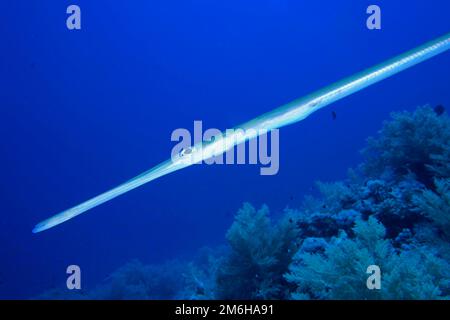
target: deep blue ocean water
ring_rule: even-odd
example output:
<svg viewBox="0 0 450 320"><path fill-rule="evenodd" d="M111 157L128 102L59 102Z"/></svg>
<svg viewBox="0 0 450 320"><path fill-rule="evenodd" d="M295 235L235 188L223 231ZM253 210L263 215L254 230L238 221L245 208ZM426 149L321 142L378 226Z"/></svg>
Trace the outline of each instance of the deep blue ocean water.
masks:
<svg viewBox="0 0 450 320"><path fill-rule="evenodd" d="M391 111L410 110L425 104L450 106L449 76L450 60L448 52L321 110L302 122L282 129L280 133L280 172L274 176L260 176L258 166L194 166L153 182L99 207L69 222L40 234L32 234L31 230L37 222L115 186L168 158L174 144L170 139L171 131L180 127L192 129L194 120L203 120L205 126L225 129L246 121L276 107L442 35L450 31L450 4L447 0L371 1L218 0L172 1L18 1L2 2L0 17L1 50L0 55L0 298L30 298L51 287L64 285L67 265L76 264L82 268L84 288L91 288L128 261L137 258L147 263L158 263L174 258L192 256L200 247L220 245L237 209L246 200L258 206L266 202L275 216L287 206L298 207L304 195L310 193L316 180L331 181L345 178L348 168L357 165L367 137L375 134ZM82 31L70 31L65 27L66 9L69 4L78 4L82 11ZM382 8L382 29L375 31L366 29L366 7L376 2Z"/></svg>

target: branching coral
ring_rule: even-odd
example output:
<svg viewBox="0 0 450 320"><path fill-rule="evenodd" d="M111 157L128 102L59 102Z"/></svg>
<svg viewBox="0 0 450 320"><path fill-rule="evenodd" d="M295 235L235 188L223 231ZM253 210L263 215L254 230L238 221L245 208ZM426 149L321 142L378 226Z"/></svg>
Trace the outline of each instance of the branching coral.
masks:
<svg viewBox="0 0 450 320"><path fill-rule="evenodd" d="M446 148L442 154L434 154L430 155L430 157L433 161L432 165L427 165L427 168L432 172L433 172L436 177L441 178L450 178L450 148Z"/></svg>
<svg viewBox="0 0 450 320"><path fill-rule="evenodd" d="M427 217L431 219L440 229L444 234L446 238L450 240L450 179L437 179L435 182L436 188L436 192L429 190L424 191L421 196L416 196L414 199L417 204Z"/></svg>
<svg viewBox="0 0 450 320"><path fill-rule="evenodd" d="M354 230L357 235L357 240L350 240L345 233L341 233L338 237L334 237L326 248L324 253L311 253L299 251L295 256L289 272L284 277L290 282L296 284L297 290L292 295L293 299L306 297L324 299L331 298L340 299L361 298L371 298L376 292L368 291L365 286L367 277L366 270L369 265L382 263L388 254L390 249L387 242L383 239L384 227L372 218L367 222L358 222ZM368 248L367 242L371 244Z"/></svg>
<svg viewBox="0 0 450 320"><path fill-rule="evenodd" d="M215 299L217 290L216 277L223 262L223 258L227 252L223 246L215 249L207 248L200 249L196 259L188 264L187 269L183 274L185 284L183 290L179 293L178 298L183 299L195 300L204 299Z"/></svg>
<svg viewBox="0 0 450 320"><path fill-rule="evenodd" d="M432 176L437 172L448 173L448 170L443 170L442 156L450 150L450 118L445 114L439 116L429 107L420 107L413 113L408 112L394 113L392 115L393 120L385 122L377 138L369 138L367 147L363 150L366 160L363 165L363 169L366 175L370 177L381 177L387 170L392 170L393 174L393 178L398 179L409 173L415 174L418 180L427 186L432 186Z"/></svg>
<svg viewBox="0 0 450 320"><path fill-rule="evenodd" d="M433 249L428 247L419 247L409 250L405 250L400 253L389 257L388 267L382 281L382 287L380 297L383 299L421 300L440 299L450 299L449 293L450 265L447 261L439 257Z"/></svg>
<svg viewBox="0 0 450 320"><path fill-rule="evenodd" d="M287 294L286 284L282 275L287 269L296 248L296 240L297 228L291 217L286 219L273 226L268 217L269 210L265 205L258 211L247 202L239 211L233 224L226 235L231 251L218 271L217 282L218 297L224 299L269 299L284 298Z"/></svg>
<svg viewBox="0 0 450 320"><path fill-rule="evenodd" d="M354 228L355 238L350 240L344 232L332 239L323 253L311 253L299 251L295 256L290 268L290 272L285 275L286 280L296 285L297 289L292 294L293 299L317 298L322 299L426 299L442 298L442 288L446 288L447 283L443 281L448 275L448 264L433 254L421 249L406 251L400 254L396 253L390 241L385 239L385 227L374 218L370 217L367 221L358 220ZM381 269L382 274L381 283L381 290L369 290L366 285L367 274L366 270L369 265L378 265Z"/></svg>
<svg viewBox="0 0 450 320"><path fill-rule="evenodd" d="M345 184L341 182L337 183L318 183L320 194L319 198L306 197L301 212L299 222L304 236L329 237L337 235L337 230L342 229L351 234L351 227L358 216L368 217L373 215L388 227L388 237L394 237L405 228L410 228L424 217L416 211L417 205L412 199L423 192L426 188L410 174L405 176L399 181L388 181L381 179L372 179L362 180L358 183ZM347 223L341 219L347 215Z"/></svg>
<svg viewBox="0 0 450 320"><path fill-rule="evenodd" d="M351 186L347 185L342 182L327 183L321 182L317 182L316 184L320 192L322 199L321 207L319 212L336 213L342 210L351 208L355 200L354 197L354 193Z"/></svg>
<svg viewBox="0 0 450 320"><path fill-rule="evenodd" d="M374 216L387 227L388 238L393 238L397 236L399 232L406 228L412 228L415 224L424 220L422 215L417 212L417 204L413 201L414 197L422 193L425 188L422 184L409 175L407 175L400 181L388 181L377 179L373 180L369 180L364 184L362 184L356 196L359 200L354 204L354 208L360 211L366 216Z"/></svg>

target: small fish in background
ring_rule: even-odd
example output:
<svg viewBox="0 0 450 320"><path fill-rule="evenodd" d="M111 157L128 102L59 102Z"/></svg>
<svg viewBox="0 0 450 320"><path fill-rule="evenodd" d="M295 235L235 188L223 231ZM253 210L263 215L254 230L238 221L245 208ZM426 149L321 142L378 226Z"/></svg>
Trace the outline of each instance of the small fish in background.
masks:
<svg viewBox="0 0 450 320"><path fill-rule="evenodd" d="M294 196L292 195L291 194L289 198L291 202L292 201L294 200Z"/></svg>
<svg viewBox="0 0 450 320"><path fill-rule="evenodd" d="M336 112L334 111L331 112L332 118L334 120L336 120L337 116Z"/></svg>
<svg viewBox="0 0 450 320"><path fill-rule="evenodd" d="M442 105L438 105L434 108L434 112L438 115L436 116L440 116L446 111L444 106Z"/></svg>

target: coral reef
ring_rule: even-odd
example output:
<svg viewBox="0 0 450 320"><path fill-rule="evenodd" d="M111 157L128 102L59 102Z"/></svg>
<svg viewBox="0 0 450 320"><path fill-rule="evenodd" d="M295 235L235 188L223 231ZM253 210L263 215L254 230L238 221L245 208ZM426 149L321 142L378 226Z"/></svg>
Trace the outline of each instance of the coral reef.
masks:
<svg viewBox="0 0 450 320"><path fill-rule="evenodd" d="M297 286L297 290L292 293L292 299L432 299L441 298L443 293L447 288L447 283L442 280L448 278L449 265L446 261L436 256L426 248L416 248L399 252L395 250L390 241L385 238L385 227L373 217L369 217L368 221L358 220L355 225L354 230L355 237L351 240L344 231L330 240L323 253L318 252L314 253L299 251L296 255L285 278ZM376 265L380 267L383 273L383 278L381 290L368 290L366 286L367 266Z"/></svg>
<svg viewBox="0 0 450 320"><path fill-rule="evenodd" d="M183 273L186 268L184 264L176 261L172 262L168 262L160 266L145 265L136 260L130 262L116 271L101 285L90 293L90 298L97 299L119 300L136 299L173 299L177 298L178 293L183 287Z"/></svg>
<svg viewBox="0 0 450 320"><path fill-rule="evenodd" d="M428 190L423 191L422 195L414 198L415 202L422 211L421 212L427 217L432 220L435 224L445 236L447 240L450 240L450 179L438 179L434 181L436 186L435 192Z"/></svg>
<svg viewBox="0 0 450 320"><path fill-rule="evenodd" d="M227 239L231 249L218 270L217 279L217 297L221 299L281 299L287 297L286 284L282 274L287 270L297 246L298 227L294 222L293 218L288 215L276 224L272 224L269 219L269 209L265 206L258 210L246 202L236 216L235 221L227 233Z"/></svg>
<svg viewBox="0 0 450 320"><path fill-rule="evenodd" d="M391 179L402 179L404 175L413 173L417 180L429 188L433 188L433 177L441 178L449 173L448 157L450 148L450 120L447 114L437 114L431 107L420 107L413 113L407 112L393 113L391 121L385 122L377 138L369 138L367 147L363 150L366 160L362 166L367 177L386 178L387 171L391 171Z"/></svg>
<svg viewBox="0 0 450 320"><path fill-rule="evenodd" d="M223 248L204 249L196 260L189 262L174 262L161 266L146 266L138 262L132 262L117 271L96 289L91 292L70 296L54 290L46 293L40 298L154 299L375 299L448 299L450 294L450 120L446 113L438 114L429 107L420 107L414 112L393 113L391 120L384 124L377 137L368 139L368 146L362 151L365 159L358 169L350 171L348 180L329 183L317 182L318 197L306 196L301 208L286 209L281 219L271 219L268 207L264 205L258 210L246 202L235 216L235 220L226 234L227 246ZM366 285L367 269L371 264L381 267L381 289L369 290Z"/></svg>

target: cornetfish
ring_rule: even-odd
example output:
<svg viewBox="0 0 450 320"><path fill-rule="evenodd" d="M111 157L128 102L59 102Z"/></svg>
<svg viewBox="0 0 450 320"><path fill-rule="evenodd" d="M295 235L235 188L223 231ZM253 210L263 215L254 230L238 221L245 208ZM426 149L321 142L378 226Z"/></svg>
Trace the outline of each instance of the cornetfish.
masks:
<svg viewBox="0 0 450 320"><path fill-rule="evenodd" d="M433 57L450 49L450 33L373 67L330 85L318 91L299 99L295 100L236 127L243 130L231 130L224 134L222 138L207 142L199 142L188 148L184 149L178 154L174 155L168 160L157 165L151 169L124 183L114 188L69 209L55 215L37 224L31 232L36 233L46 230L73 218L97 206L153 180L207 159L220 155L237 145L254 138L265 132L283 127L296 122L303 120L314 112L334 102L359 91L369 86Z"/></svg>

